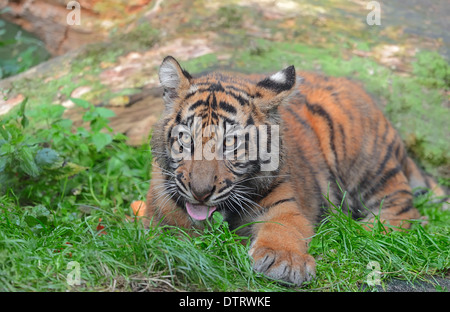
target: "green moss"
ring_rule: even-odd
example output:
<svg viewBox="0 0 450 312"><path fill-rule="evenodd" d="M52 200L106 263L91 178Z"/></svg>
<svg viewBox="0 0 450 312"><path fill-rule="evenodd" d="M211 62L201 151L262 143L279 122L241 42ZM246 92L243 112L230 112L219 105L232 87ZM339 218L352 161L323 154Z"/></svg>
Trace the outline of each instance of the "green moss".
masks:
<svg viewBox="0 0 450 312"><path fill-rule="evenodd" d="M218 24L219 27L229 28L233 27L234 28L239 27L242 23L244 18L243 14L243 10L239 7L234 5L225 5L227 6L220 7L217 12Z"/></svg>
<svg viewBox="0 0 450 312"><path fill-rule="evenodd" d="M214 54L207 54L200 57L184 62L183 63L183 67L185 67L189 72L196 73L200 73L205 71L210 70L215 67L217 67L218 59L217 61L217 56Z"/></svg>
<svg viewBox="0 0 450 312"><path fill-rule="evenodd" d="M142 21L138 21L135 27L131 30L127 32L120 32L111 36L111 43L123 49L127 52L134 51L143 51L148 49L152 47L159 39L159 31L151 26L145 19Z"/></svg>
<svg viewBox="0 0 450 312"><path fill-rule="evenodd" d="M118 57L124 53L124 48L117 45L103 42L87 45L80 54L71 61L71 73L85 73L83 72L96 73L101 70L100 65L103 62L107 63L114 62Z"/></svg>
<svg viewBox="0 0 450 312"><path fill-rule="evenodd" d="M57 102L59 103L70 96L72 91L81 86L91 86L91 91L82 97L95 104L101 102L110 93L107 87L101 84L99 78L99 74L103 71L102 64L112 64L116 62L119 56L121 56L132 51L141 51L146 50L154 44L158 39L158 31L152 28L148 23L142 22L137 25L134 29L127 33L117 33L111 36L110 40L106 42L100 42L87 45L72 59L70 55L63 57L62 63L56 66L58 72L50 70L42 70L43 74L40 74L35 77L26 79L21 79L14 82L11 91L20 93L29 98L29 105L32 106Z"/></svg>
<svg viewBox="0 0 450 312"><path fill-rule="evenodd" d="M413 65L414 70L413 71L419 82L425 86L433 88L443 88L450 89L450 66L446 60L440 55L436 52L424 51L417 54L417 61Z"/></svg>

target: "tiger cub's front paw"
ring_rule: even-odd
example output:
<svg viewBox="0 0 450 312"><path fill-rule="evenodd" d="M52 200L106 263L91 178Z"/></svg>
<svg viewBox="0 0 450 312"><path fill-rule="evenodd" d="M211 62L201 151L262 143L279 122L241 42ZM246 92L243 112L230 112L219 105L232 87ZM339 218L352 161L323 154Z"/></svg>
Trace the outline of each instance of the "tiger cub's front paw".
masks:
<svg viewBox="0 0 450 312"><path fill-rule="evenodd" d="M254 259L253 266L254 270L263 274L270 278L299 286L304 282L312 280L315 276L315 260L311 255L292 250L277 249L265 246L259 246L256 244L250 249L249 253Z"/></svg>

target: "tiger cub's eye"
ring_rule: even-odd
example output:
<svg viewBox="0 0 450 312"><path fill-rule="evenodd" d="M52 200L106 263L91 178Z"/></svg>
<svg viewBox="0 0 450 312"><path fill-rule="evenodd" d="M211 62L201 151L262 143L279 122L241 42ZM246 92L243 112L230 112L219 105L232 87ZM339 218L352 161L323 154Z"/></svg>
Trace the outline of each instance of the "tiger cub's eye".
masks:
<svg viewBox="0 0 450 312"><path fill-rule="evenodd" d="M234 146L236 142L236 137L234 135L230 135L225 138L225 142L224 142L226 147L234 147Z"/></svg>
<svg viewBox="0 0 450 312"><path fill-rule="evenodd" d="M179 136L178 140L180 144L186 147L190 147L191 143L191 135L187 132L181 132Z"/></svg>

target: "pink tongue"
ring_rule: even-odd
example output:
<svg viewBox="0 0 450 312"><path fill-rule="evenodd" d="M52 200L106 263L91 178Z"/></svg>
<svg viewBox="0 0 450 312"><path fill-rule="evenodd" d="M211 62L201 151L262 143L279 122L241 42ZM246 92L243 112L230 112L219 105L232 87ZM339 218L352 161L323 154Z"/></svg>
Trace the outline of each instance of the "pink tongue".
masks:
<svg viewBox="0 0 450 312"><path fill-rule="evenodd" d="M193 219L198 220L204 220L211 216L214 211L216 210L216 206L211 207L200 205L194 205L190 203L186 202L186 208L188 213Z"/></svg>

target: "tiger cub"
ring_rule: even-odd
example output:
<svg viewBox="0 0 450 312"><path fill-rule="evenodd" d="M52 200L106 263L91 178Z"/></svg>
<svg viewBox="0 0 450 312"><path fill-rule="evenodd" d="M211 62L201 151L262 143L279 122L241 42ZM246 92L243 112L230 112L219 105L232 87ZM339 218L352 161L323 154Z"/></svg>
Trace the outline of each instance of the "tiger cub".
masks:
<svg viewBox="0 0 450 312"><path fill-rule="evenodd" d="M246 76L234 73L214 72L195 78L185 71L173 57L167 56L159 69L159 76L164 92L165 109L162 118L155 127L151 141L153 154L155 159L145 214L151 225L165 224L183 227L201 227L213 212L219 212L233 229L251 222L241 230L252 239L249 253L253 259L253 268L273 279L292 284L299 285L315 276L315 260L308 252L308 244L314 234L314 227L330 206L329 202L339 205L354 218L370 223L377 214L381 220L393 226L408 228L408 220L421 218L418 210L413 207L413 187L434 188L436 195L445 195L433 179L421 172L407 154L399 135L377 106L358 84L343 78L333 78L305 72L296 73L293 65L269 76L250 75Z"/></svg>

